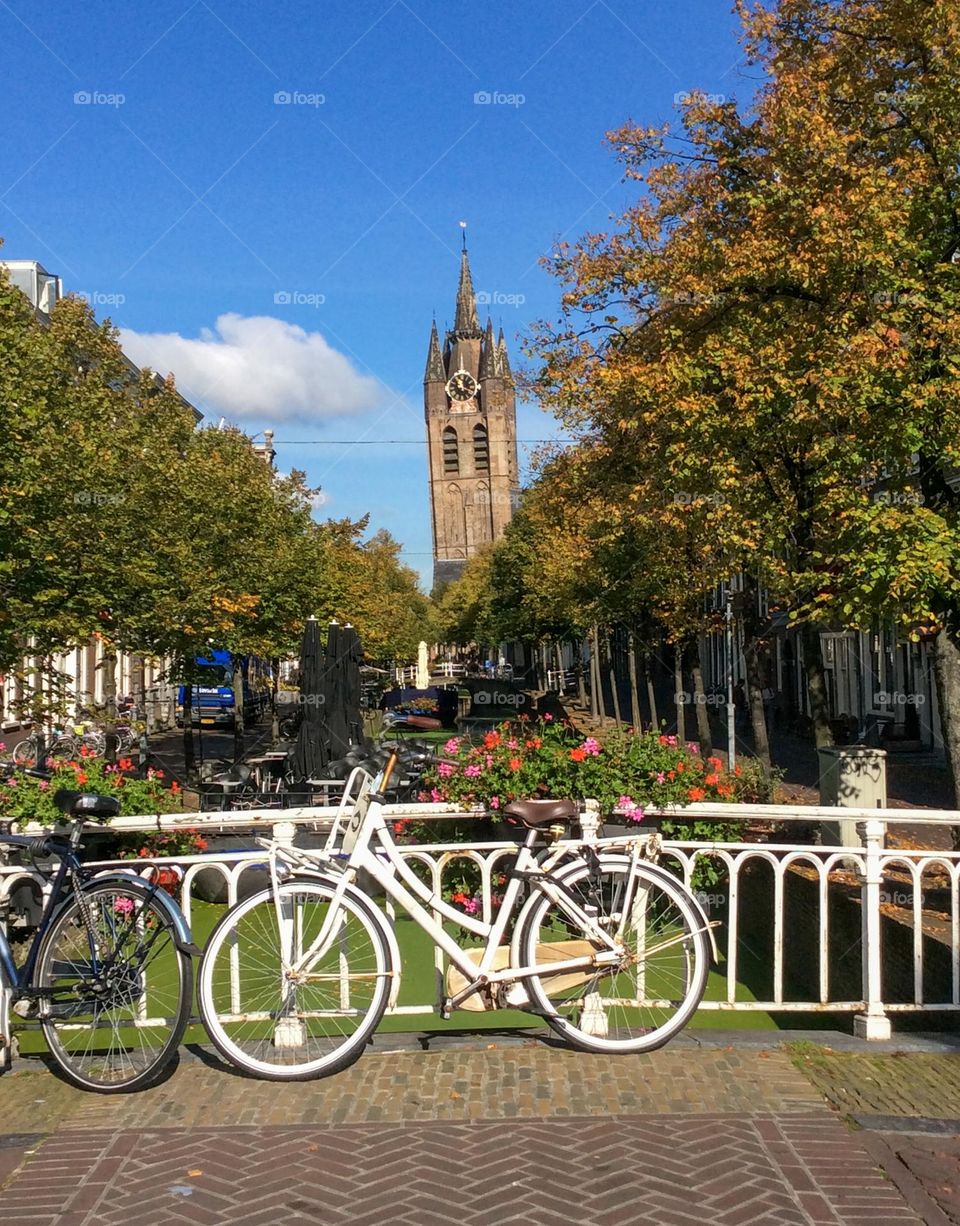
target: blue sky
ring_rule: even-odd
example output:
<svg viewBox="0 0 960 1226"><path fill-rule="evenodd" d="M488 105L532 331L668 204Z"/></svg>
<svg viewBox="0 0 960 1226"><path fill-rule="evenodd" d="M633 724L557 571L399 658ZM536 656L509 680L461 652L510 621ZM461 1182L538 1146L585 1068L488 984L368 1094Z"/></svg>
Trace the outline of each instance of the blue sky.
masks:
<svg viewBox="0 0 960 1226"><path fill-rule="evenodd" d="M297 0L155 0L151 5L107 0L0 0L0 32L6 71L0 84L4 137L0 150L0 234L5 258L36 258L124 330L125 345L136 359L174 372L183 391L213 420L224 416L251 432L274 427L280 468L300 467L325 491L324 514L371 517L371 528L387 527L404 543L405 559L429 581L431 564L421 383L432 312L441 328L453 315L461 219L466 220L475 287L489 295L519 365L519 335L533 318L556 316L558 290L537 263L558 239L605 228L629 197L602 135L628 119L655 123L672 117L676 95L691 90L747 98L756 84L744 72L728 0L554 0L549 4L423 0L356 0L351 4ZM519 412L520 440L552 438L556 423L533 404Z"/></svg>

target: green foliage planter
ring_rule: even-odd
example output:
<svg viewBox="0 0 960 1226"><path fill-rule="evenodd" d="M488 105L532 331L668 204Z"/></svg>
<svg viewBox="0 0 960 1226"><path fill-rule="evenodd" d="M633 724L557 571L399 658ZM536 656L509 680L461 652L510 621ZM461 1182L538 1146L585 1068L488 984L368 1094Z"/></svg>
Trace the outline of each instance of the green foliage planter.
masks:
<svg viewBox="0 0 960 1226"><path fill-rule="evenodd" d="M19 773L0 783L0 819L24 827L31 822L50 826L62 821L63 815L54 803L54 797L60 789L89 792L116 797L119 802L121 817L182 812L182 792L175 780L167 787L163 771L149 770L145 779L133 774L133 760L122 757L114 767L82 750L77 760L55 766L50 781ZM85 859L102 859L163 856L192 853L206 849L206 842L194 831L117 834L110 831L91 831L84 835Z"/></svg>

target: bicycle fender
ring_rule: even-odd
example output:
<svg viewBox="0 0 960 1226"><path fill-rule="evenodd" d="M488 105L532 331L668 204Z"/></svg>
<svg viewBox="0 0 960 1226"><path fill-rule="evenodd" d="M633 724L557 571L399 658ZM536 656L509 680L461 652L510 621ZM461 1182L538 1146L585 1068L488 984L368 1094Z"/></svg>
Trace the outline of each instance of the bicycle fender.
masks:
<svg viewBox="0 0 960 1226"><path fill-rule="evenodd" d="M134 881L148 889L154 890L153 899L169 920L173 929L175 944L178 950L192 957L201 957L202 951L193 941L191 930L176 900L165 890L154 887L152 883L132 872L118 870L97 875L90 880L122 886ZM64 905L71 900L67 898Z"/></svg>
<svg viewBox="0 0 960 1226"><path fill-rule="evenodd" d="M535 892L526 902L517 917L511 947L511 961L515 966L520 964L520 937L526 927L526 915L539 898ZM688 900L709 938L714 962L719 963L719 955L713 928L709 926L709 920L698 898L687 888ZM670 884L683 886L683 882L663 867L643 860L636 866L656 880L668 879ZM574 860L562 865L550 875L556 881L563 882L565 877L582 867L582 860ZM626 867L631 863L631 857L619 854L601 854L599 858L601 863L618 862Z"/></svg>
<svg viewBox="0 0 960 1226"><path fill-rule="evenodd" d="M344 889L344 894L349 895L352 901L365 910L368 915L378 927L387 943L392 964L391 969L391 987L386 1009L395 1007L400 988L402 964L399 946L393 926L377 905L361 890L355 885L347 883ZM325 873L321 871L301 871L283 880L283 885L300 880L318 880L336 889L341 883L341 878L336 874Z"/></svg>

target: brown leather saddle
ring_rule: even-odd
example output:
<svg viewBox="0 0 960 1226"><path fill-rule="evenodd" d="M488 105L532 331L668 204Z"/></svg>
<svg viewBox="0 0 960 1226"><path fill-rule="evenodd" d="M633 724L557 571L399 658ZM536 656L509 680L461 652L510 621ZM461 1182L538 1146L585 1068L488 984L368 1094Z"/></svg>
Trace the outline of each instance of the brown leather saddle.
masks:
<svg viewBox="0 0 960 1226"><path fill-rule="evenodd" d="M536 829L556 823L572 821L577 818L579 812L577 802L573 800L532 799L513 801L505 806L503 812L505 820L524 825L528 828Z"/></svg>

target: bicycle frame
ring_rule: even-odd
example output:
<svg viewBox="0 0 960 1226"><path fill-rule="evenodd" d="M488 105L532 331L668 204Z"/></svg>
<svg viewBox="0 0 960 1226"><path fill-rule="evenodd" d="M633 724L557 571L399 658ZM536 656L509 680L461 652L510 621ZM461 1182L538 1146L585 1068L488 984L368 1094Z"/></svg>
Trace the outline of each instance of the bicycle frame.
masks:
<svg viewBox="0 0 960 1226"><path fill-rule="evenodd" d="M523 881L532 880L599 948L592 954L549 963L551 975L615 965L622 955L616 939L603 929L559 883L550 881L549 871L569 851L563 847L541 864L531 851L538 832L532 829L520 849L497 916L492 923L473 918L451 906L424 884L400 857L385 820L381 793L365 787L357 798L339 861L331 851L292 851L275 845L271 849L271 869L279 930L293 936L293 929L282 913L277 857L294 862L322 864L337 877L336 889L320 932L307 950L294 961L292 952L285 959L284 969L291 980L308 979L313 966L327 953L336 936L340 900L361 870L366 871L403 910L418 924L463 974L468 985L446 1004L452 1008L481 988L544 974L544 966L509 966L500 970L493 969L494 959L516 909ZM452 921L486 941L479 962L473 960L442 927L442 920ZM374 783L382 789L391 771L389 763Z"/></svg>

